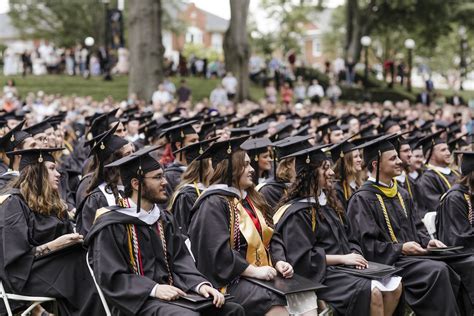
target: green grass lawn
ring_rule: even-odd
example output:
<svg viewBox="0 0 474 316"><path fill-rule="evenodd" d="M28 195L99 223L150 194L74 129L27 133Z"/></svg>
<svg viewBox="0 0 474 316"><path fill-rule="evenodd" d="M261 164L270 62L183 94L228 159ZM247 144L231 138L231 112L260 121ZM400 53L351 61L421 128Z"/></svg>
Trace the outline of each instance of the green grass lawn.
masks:
<svg viewBox="0 0 474 316"><path fill-rule="evenodd" d="M83 96L90 96L99 101L108 96L112 96L116 100L126 100L128 92L128 76L114 76L113 81L105 81L100 77L94 77L87 79L78 76L56 75L34 76L28 76L24 78L20 76L12 76L6 77L0 74L0 82L2 85L10 78L14 79L18 90L21 96L25 96L29 92L36 92L41 90L48 94L74 95ZM187 80L189 86L192 90L193 100L201 100L204 98L209 97L210 93L220 81L219 79L211 79L193 78L189 77ZM250 89L252 99L258 100L263 97L263 89L252 85ZM171 78L178 88L180 78Z"/></svg>

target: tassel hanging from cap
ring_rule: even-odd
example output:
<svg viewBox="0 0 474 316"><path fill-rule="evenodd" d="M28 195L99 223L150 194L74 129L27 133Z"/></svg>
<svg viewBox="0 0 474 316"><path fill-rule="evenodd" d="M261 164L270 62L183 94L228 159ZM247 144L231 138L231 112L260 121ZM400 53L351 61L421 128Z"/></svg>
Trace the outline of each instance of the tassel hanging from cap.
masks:
<svg viewBox="0 0 474 316"><path fill-rule="evenodd" d="M141 195L142 191L143 179L144 179L143 175L143 171L141 165L141 161L138 169L137 172L139 184L138 185L137 209L137 213L139 213L141 209L141 200L142 196Z"/></svg>
<svg viewBox="0 0 474 316"><path fill-rule="evenodd" d="M233 168L232 167L232 148L230 143L229 141L228 150L227 148L228 160L227 178L227 184L230 188L232 185L232 180L233 176L232 175Z"/></svg>
<svg viewBox="0 0 474 316"><path fill-rule="evenodd" d="M273 167L274 180L276 181L278 180L277 177L277 160L276 151L274 147L273 148L273 159L272 163Z"/></svg>
<svg viewBox="0 0 474 316"><path fill-rule="evenodd" d="M432 139L432 145L430 146L428 155L426 160L426 164L428 164L430 160L434 149L435 143L434 139L433 141Z"/></svg>
<svg viewBox="0 0 474 316"><path fill-rule="evenodd" d="M381 152L379 149L377 156L377 161L376 178L376 182L377 186L379 184L380 168Z"/></svg>

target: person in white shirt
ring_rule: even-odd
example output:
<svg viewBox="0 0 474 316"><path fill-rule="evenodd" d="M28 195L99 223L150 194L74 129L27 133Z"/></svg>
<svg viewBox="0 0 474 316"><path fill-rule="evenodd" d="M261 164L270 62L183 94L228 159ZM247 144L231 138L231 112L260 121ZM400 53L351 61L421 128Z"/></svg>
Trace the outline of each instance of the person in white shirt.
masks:
<svg viewBox="0 0 474 316"><path fill-rule="evenodd" d="M158 86L158 90L153 93L152 98L153 105L160 105L165 104L171 102L173 98L171 94L166 90L163 84L159 84Z"/></svg>
<svg viewBox="0 0 474 316"><path fill-rule="evenodd" d="M294 95L296 99L296 102L299 103L303 102L306 98L306 87L301 76L298 76L297 81L294 88Z"/></svg>
<svg viewBox="0 0 474 316"><path fill-rule="evenodd" d="M210 102L213 107L217 107L222 105L226 105L228 101L227 92L222 85L223 84L218 84L216 88L211 91L210 98Z"/></svg>
<svg viewBox="0 0 474 316"><path fill-rule="evenodd" d="M227 72L226 76L222 79L222 84L225 89L227 93L227 96L229 100L233 100L236 94L237 90L238 83L237 79L233 76L232 72Z"/></svg>
<svg viewBox="0 0 474 316"><path fill-rule="evenodd" d="M323 87L319 84L318 80L314 79L313 81L312 79L312 83L308 88L307 94L312 103L319 103L322 97L323 99L324 95L324 91Z"/></svg>

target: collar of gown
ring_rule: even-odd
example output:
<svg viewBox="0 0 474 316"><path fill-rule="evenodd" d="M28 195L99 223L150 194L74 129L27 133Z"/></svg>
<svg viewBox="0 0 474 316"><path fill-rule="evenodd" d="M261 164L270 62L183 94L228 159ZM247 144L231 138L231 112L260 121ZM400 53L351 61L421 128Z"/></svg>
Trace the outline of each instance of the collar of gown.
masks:
<svg viewBox="0 0 474 316"><path fill-rule="evenodd" d="M402 171L402 172L399 176L395 177L396 180L402 183L405 183L406 179L406 175L405 171Z"/></svg>
<svg viewBox="0 0 474 316"><path fill-rule="evenodd" d="M415 180L417 179L419 175L418 171L415 170L415 171L409 173L408 175L414 180Z"/></svg>
<svg viewBox="0 0 474 316"><path fill-rule="evenodd" d="M137 206L131 199L127 199L128 202L130 207L126 208L120 208L116 210L116 211L126 215L138 218L140 220L148 225L151 225L155 223L159 220L161 213L161 212L159 208L155 203L151 211L145 211L144 209L140 209L140 213L136 211Z"/></svg>
<svg viewBox="0 0 474 316"><path fill-rule="evenodd" d="M383 186L388 188L392 187L392 184L390 185L384 183L380 181L379 181L378 185ZM376 183L376 179L372 177L370 177L366 180L374 183Z"/></svg>
<svg viewBox="0 0 474 316"><path fill-rule="evenodd" d="M234 187L230 187L226 184L215 184L210 186L204 191L221 190L226 191L234 194L238 196L242 199L245 199L247 195L247 193L245 190L241 191L238 189Z"/></svg>
<svg viewBox="0 0 474 316"><path fill-rule="evenodd" d="M184 185L184 187L193 187L193 189L196 185L197 187L200 191L204 191L206 188L206 187L203 183L198 182L198 183L194 184L196 183L189 183Z"/></svg>
<svg viewBox="0 0 474 316"><path fill-rule="evenodd" d="M428 167L432 169L436 170L443 174L448 175L452 172L450 168L448 167L443 167L435 166L431 164L428 164Z"/></svg>
<svg viewBox="0 0 474 316"><path fill-rule="evenodd" d="M325 206L327 203L327 197L323 190L321 193L318 197L318 202L320 206ZM316 201L314 197L306 197L308 198L303 198L297 201L299 202L312 203L316 203Z"/></svg>

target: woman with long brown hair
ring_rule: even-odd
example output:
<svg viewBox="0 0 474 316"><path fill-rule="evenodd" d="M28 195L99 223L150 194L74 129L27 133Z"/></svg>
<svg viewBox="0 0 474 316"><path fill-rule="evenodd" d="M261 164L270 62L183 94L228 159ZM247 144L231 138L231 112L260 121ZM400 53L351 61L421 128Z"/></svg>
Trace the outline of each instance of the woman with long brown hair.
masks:
<svg viewBox="0 0 474 316"><path fill-rule="evenodd" d="M119 124L116 124L113 128L106 132L100 140L95 145L91 150L91 155L93 155L98 166L93 172L87 190L87 194L83 201L78 201L79 205L76 214L76 225L77 231L85 236L89 231L93 223L96 211L103 207L117 204L121 196L119 191L122 189L119 171L117 168L108 168L104 169L104 165L111 163L123 157L130 155L133 151L133 145L124 139L114 134Z"/></svg>
<svg viewBox="0 0 474 316"><path fill-rule="evenodd" d="M191 218L191 210L196 200L208 186L213 172L211 161L209 158L205 159L195 160L201 154L209 147L209 143L217 139L215 138L196 143L191 144L174 152L175 155L181 152L184 153L187 164L187 168L181 177L181 181L175 190L169 201L168 209L173 215L183 234L188 235L188 228Z"/></svg>
<svg viewBox="0 0 474 316"><path fill-rule="evenodd" d="M329 149L331 153L332 159L334 162L334 167L335 179L334 188L337 193L338 198L346 211L348 202L348 201L354 192L363 184L362 157L360 151L354 148L355 144L347 139L334 145ZM356 142L360 140L353 140Z"/></svg>
<svg viewBox="0 0 474 316"><path fill-rule="evenodd" d="M287 156L296 158L296 180L290 187L273 218L275 229L274 236L279 235L284 245L279 240L271 245L276 253L293 265L296 273L306 277L318 283L323 283L328 286L318 291L318 297L332 306L335 311L336 315L392 315L396 309L401 292L401 284L399 279L394 279L394 288L387 289L383 294L379 288L385 290L386 284L374 283L369 279L338 271L332 267L336 265L346 265L364 269L368 267L368 262L363 255L357 240L351 239L350 226L342 206L332 186L332 181L334 177L326 146L316 146Z"/></svg>
<svg viewBox="0 0 474 316"><path fill-rule="evenodd" d="M68 219L66 204L60 199L59 188L59 175L52 153L61 149L31 149L14 152L12 154L21 155L20 168L20 175L9 194L0 197L0 238L2 246L0 250L0 276L7 291L19 294L35 296L48 296L57 298L60 315L99 315L104 313L92 280L85 264L85 252L81 246L83 236L73 232L73 228Z"/></svg>
<svg viewBox="0 0 474 316"><path fill-rule="evenodd" d="M236 302L243 306L247 315L289 315L285 308L286 302L285 298L259 285L255 284L241 277L250 277L265 280L271 280L275 278L278 272L288 279L293 273L291 265L274 257L268 244L274 232L263 215L268 212L266 203L254 188L253 179L253 169L250 164L250 158L247 153L239 148L246 137L241 137L215 143L202 155L198 159L211 157L214 168L214 173L210 181L210 186L198 199L195 204L188 232L191 242L191 248L196 260L197 267L214 286L234 296Z"/></svg>

